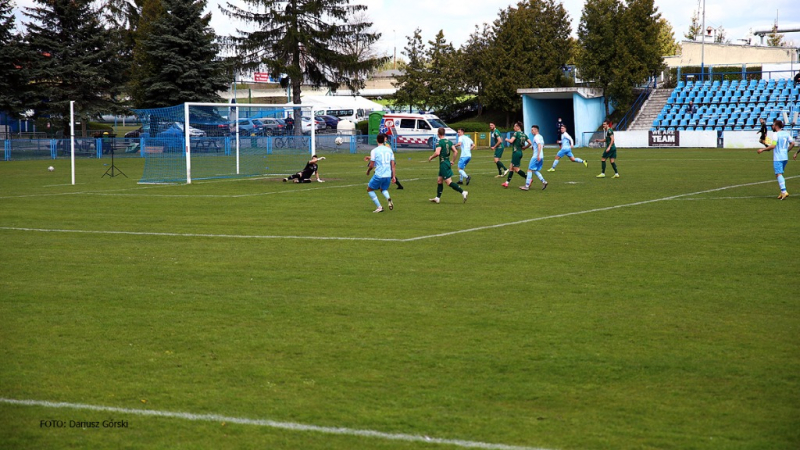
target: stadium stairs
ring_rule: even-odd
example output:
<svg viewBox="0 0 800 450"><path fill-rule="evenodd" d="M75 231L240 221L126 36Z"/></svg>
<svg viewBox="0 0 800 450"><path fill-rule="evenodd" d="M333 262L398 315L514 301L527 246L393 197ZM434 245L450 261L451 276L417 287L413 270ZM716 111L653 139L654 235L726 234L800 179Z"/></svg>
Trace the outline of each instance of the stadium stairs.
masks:
<svg viewBox="0 0 800 450"><path fill-rule="evenodd" d="M653 122L658 116L666 104L674 89L655 89L646 100L639 113L636 117L631 125L628 129L629 131L640 130L649 130L651 127Z"/></svg>

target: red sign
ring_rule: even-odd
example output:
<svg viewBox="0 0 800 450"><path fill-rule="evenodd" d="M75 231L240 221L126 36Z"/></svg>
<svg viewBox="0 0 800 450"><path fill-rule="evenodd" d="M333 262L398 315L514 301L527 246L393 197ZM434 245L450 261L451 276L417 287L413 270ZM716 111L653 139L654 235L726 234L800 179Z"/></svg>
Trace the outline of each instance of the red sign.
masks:
<svg viewBox="0 0 800 450"><path fill-rule="evenodd" d="M257 82L270 82L270 78L269 73L261 72L255 72L254 75L254 81Z"/></svg>

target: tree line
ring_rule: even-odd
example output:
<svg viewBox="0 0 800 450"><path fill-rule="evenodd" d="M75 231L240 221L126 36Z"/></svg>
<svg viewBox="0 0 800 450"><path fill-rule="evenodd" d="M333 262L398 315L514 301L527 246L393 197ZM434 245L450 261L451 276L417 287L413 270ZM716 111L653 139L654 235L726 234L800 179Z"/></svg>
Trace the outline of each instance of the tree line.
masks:
<svg viewBox="0 0 800 450"><path fill-rule="evenodd" d="M210 26L211 13L204 14L206 0L108 0L99 8L90 0L35 0L34 6L24 9L25 33L18 32L11 0L0 0L0 110L15 116L32 110L35 117L48 117L65 129L69 116L69 101L76 101L76 115L87 120L105 113L126 113L132 108L155 108L189 102L219 102L218 92L227 89L236 72L257 70L286 75L285 82L293 87L294 102L300 103L301 85L361 88L368 74L387 59L363 50L379 39L380 34L370 31L371 24L363 13L367 6L349 4L349 0L251 0L243 8L229 2L219 8L222 14L242 21L254 30L229 36L217 36Z"/></svg>
<svg viewBox="0 0 800 450"><path fill-rule="evenodd" d="M286 75L285 83L292 87L293 100L299 104L302 84L358 90L372 71L388 60L366 50L381 37L372 30L364 5L351 5L349 0L250 0L243 7L229 2L220 7L220 13L251 26L254 31L240 31L232 36L217 36L209 26L211 13L204 14L207 0L108 0L98 9L91 0L35 0L34 6L24 9L26 32L16 32L11 0L0 0L0 109L15 114L32 109L37 116L67 119L70 99L76 101L79 117L90 118L107 112L120 113L135 108L170 106L188 101L215 102L237 72L257 70ZM424 43L419 29L407 38L405 72L398 77L395 103L448 113L470 104L504 113L509 121L521 111L518 88L572 86L575 79L574 66L583 83L604 88L609 102L605 108L626 109L633 97L632 88L662 69L662 57L674 43L672 31L651 0L586 0L575 39L571 35L571 19L561 3L551 0L524 0L500 10L492 23L476 27L462 47L456 49L441 30L431 41Z"/></svg>
<svg viewBox="0 0 800 450"><path fill-rule="evenodd" d="M496 19L490 24L477 25L467 41L458 50L447 41L442 30L425 46L419 28L407 40L403 53L407 59L406 70L398 79L395 103L425 110L434 109L445 112L459 108L464 99L505 114L508 123L521 112L518 88L574 87L576 76L572 69L577 67L577 76L585 85L603 88L606 94L606 114L613 107L618 110L626 110L634 100L632 89L663 69L663 55L674 53L675 43L671 27L660 15L652 0L587 0L582 13L576 39L571 37L571 19L561 3L554 0L525 0L500 10Z"/></svg>

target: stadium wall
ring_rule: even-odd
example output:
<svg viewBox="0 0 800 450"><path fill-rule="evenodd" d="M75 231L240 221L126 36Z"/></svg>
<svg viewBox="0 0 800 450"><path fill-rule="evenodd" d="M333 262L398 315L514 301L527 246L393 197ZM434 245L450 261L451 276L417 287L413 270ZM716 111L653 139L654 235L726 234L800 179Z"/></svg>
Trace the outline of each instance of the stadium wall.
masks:
<svg viewBox="0 0 800 450"><path fill-rule="evenodd" d="M575 120L575 125L573 137L577 142L587 132L592 132L597 130L605 119L605 111L603 97L589 98L585 98L575 93L573 100ZM586 146L589 143L576 142L576 145Z"/></svg>
<svg viewBox="0 0 800 450"><path fill-rule="evenodd" d="M716 148L718 143L717 131L680 131L679 147L684 148ZM623 131L615 132L615 143L617 147L624 148L645 148L649 147L649 130L640 130L638 131ZM660 146L655 148L665 148Z"/></svg>

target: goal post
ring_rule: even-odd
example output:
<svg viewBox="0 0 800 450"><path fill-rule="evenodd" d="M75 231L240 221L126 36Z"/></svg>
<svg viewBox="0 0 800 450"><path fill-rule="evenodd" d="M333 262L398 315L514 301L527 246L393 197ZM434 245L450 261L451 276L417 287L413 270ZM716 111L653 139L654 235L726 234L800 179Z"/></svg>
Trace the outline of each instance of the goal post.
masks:
<svg viewBox="0 0 800 450"><path fill-rule="evenodd" d="M195 180L218 178L287 175L298 171L316 150L315 108L311 104L253 104L188 102L172 107L134 110L142 122L141 151L145 161L145 169L140 183L191 183Z"/></svg>

